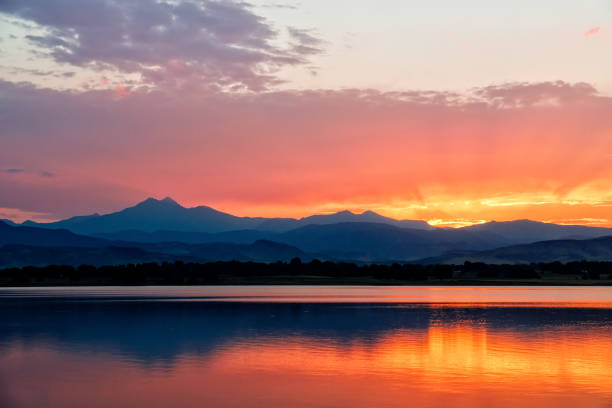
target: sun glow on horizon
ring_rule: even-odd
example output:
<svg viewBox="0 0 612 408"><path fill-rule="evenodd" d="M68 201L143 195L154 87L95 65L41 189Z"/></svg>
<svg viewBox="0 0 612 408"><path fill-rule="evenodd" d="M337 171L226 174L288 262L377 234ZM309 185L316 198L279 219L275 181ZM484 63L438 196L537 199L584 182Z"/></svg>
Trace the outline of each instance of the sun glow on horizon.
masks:
<svg viewBox="0 0 612 408"><path fill-rule="evenodd" d="M602 227L612 227L612 201L607 201L572 198L557 200L551 196L545 199L541 197L530 200L521 195L512 197L477 199L466 200L461 198L444 200L439 197L436 201L426 202L393 201L388 205L382 202L370 203L346 202L332 202L320 205L288 205L254 204L242 202L205 202L198 200L176 200L179 204L186 208L201 206L208 206L219 211L242 217L301 218L319 214L326 215L347 211L357 214L373 212L382 216L398 220L422 220L435 227L448 228L458 228L486 223L492 221L511 221L521 219L564 225L580 225ZM29 220L40 222L52 222L78 215L90 215L95 211L74 214L64 217L55 217L51 214L10 208L0 208L0 219L7 219L17 223ZM118 211L136 204L143 199L139 199L100 213L106 214ZM593 215L587 217L581 216L586 213Z"/></svg>
<svg viewBox="0 0 612 408"><path fill-rule="evenodd" d="M342 211L373 211L392 218L429 220L432 225L456 227L492 220L530 219L612 226L612 100L610 30L601 20L607 9L556 3L550 7L534 8L528 1L487 8L480 2L461 4L445 0L439 6L385 3L374 14L368 1L356 1L349 16L343 5L314 1L289 7L274 7L259 0L254 3L228 2L225 9L202 1L200 8L177 1L166 4L150 0L119 2L99 1L108 6L106 19L93 19L87 2L24 6L0 2L0 95L7 120L0 125L0 206L8 218L46 220L119 210L149 195L169 195L188 205L206 205L240 216L298 217ZM150 27L153 32L143 36L142 27ZM107 21L125 21L117 27ZM139 6L152 10L141 14ZM421 39L430 38L436 47Z"/></svg>

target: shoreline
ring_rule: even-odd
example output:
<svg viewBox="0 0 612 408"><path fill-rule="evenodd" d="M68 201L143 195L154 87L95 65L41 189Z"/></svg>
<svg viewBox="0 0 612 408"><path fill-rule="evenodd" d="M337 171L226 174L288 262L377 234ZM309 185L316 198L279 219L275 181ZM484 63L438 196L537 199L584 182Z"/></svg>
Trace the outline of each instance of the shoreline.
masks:
<svg viewBox="0 0 612 408"><path fill-rule="evenodd" d="M342 281L320 280L310 280L296 281L272 279L270 280L237 280L230 282L206 283L163 283L147 282L132 284L125 284L109 282L77 282L53 281L19 284L0 284L0 288L31 288L38 287L42 288L55 287L160 287L166 286L170 287L221 286L339 286L409 286L419 287L442 286L485 286L498 287L505 286L528 287L605 287L612 286L612 280L595 281L591 280L582 281L554 280L521 281L515 280L451 280L413 281L382 281L350 280Z"/></svg>
<svg viewBox="0 0 612 408"><path fill-rule="evenodd" d="M360 265L352 263L311 261L307 264L295 259L290 262L262 263L233 261L202 263L153 263L110 265L106 266L81 265L77 267L66 265L32 266L0 269L0 287L98 286L157 286L284 285L393 286L612 286L612 262L589 262L524 264L514 265L501 265L478 263L466 263L462 265L376 264Z"/></svg>

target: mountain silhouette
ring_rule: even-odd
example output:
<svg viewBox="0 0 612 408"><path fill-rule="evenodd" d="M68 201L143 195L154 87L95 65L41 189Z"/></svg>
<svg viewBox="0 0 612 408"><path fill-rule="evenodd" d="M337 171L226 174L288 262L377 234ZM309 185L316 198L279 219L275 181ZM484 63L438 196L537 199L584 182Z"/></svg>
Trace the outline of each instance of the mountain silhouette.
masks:
<svg viewBox="0 0 612 408"><path fill-rule="evenodd" d="M497 259L509 261L532 259L527 252L533 249L534 259L542 258L540 246L526 247L524 255L511 256L481 252L545 241L563 241L588 240L604 236L612 236L612 229L573 225L561 225L525 220L486 223L457 229L432 227L423 221L396 220L368 211L358 214L348 211L324 215L315 215L299 219L283 218L239 217L204 206L185 208L170 198L160 200L149 198L132 207L111 214L72 217L58 222L42 224L27 222L17 226L8 222L0 222L0 245L23 245L33 247L67 247L67 253L56 259L77 259L74 248L138 248L147 252L146 256L136 252L128 254L141 261L178 259L208 261L237 259L274 261L294 257L317 257L323 260L343 260L365 262L415 261L437 259L441 262L454 262L460 259L471 259L475 253L492 261ZM91 251L85 259L104 259L128 259L116 251L106 253ZM595 260L607 257L599 242L583 245L596 245ZM551 248L552 253L560 259L575 259L577 253L568 258ZM55 259L47 254L47 259Z"/></svg>
<svg viewBox="0 0 612 408"><path fill-rule="evenodd" d="M395 260L406 261L421 258L423 254L442 253L455 249L472 250L493 248L508 244L505 239L485 231L473 231L458 229L444 229L422 230L397 227L380 223L345 223L322 225L309 225L276 235L273 240L296 246L307 252L324 253L340 259L352 259L366 262Z"/></svg>
<svg viewBox="0 0 612 408"><path fill-rule="evenodd" d="M11 220L7 219L0 219L0 223L4 223L10 226L17 226L20 225L16 223Z"/></svg>
<svg viewBox="0 0 612 408"><path fill-rule="evenodd" d="M419 260L417 263L432 264L462 264L467 261L474 262L482 262L490 264L507 264L559 262L585 261L612 261L612 235L593 239L579 240L554 240L537 242L528 244L508 246L485 251L469 252L457 252Z"/></svg>
<svg viewBox="0 0 612 408"><path fill-rule="evenodd" d="M378 223L390 225L403 228L409 228L427 230L435 229L423 220L397 220L382 216L372 211L366 211L360 214L345 210L332 214L322 214L314 215L297 219L268 219L262 222L257 228L260 229L281 232L309 225L324 225L353 222L357 223Z"/></svg>
<svg viewBox="0 0 612 408"><path fill-rule="evenodd" d="M4 268L13 267L32 266L65 265L79 266L84 264L97 266L131 264L153 262L196 261L200 260L186 256L178 256L170 254L152 253L141 248L109 246L105 247L49 246L34 246L9 244L0 247L0 267Z"/></svg>
<svg viewBox="0 0 612 408"><path fill-rule="evenodd" d="M81 217L74 217L66 220L50 223L39 224L29 223L44 228L66 228L76 233L84 234L117 232L125 230L137 230L147 232L162 230L198 232L218 232L230 230L241 229L257 223L254 219L238 217L215 210L209 207L203 206L191 208L184 208L170 198L160 200L149 198L134 206L114 213Z"/></svg>
<svg viewBox="0 0 612 408"><path fill-rule="evenodd" d="M101 216L97 213L92 214L84 216L74 216L56 223L39 223L28 220L22 223L23 226L41 227L45 227L49 224L54 224L54 228L63 228L68 229L72 226L84 221L91 219L94 219Z"/></svg>
<svg viewBox="0 0 612 408"><path fill-rule="evenodd" d="M511 240L521 238L512 227L511 239L489 229L477 228L419 230L378 223L355 222L319 225L313 224L280 233L245 230L215 234L193 233L175 233L205 235L212 241L205 243L173 242L131 242L105 239L75 234L65 229L58 230L24 226L12 226L0 221L0 266L44 265L61 263L75 265L90 263L96 265L169 261L206 262L229 260L266 262L287 261L293 258L369 262L406 262L460 264L466 261L493 263L521 263L584 260L601 261L612 261L612 236L584 240L574 239L551 240L513 245ZM559 234L584 230L574 228L564 229ZM240 239L246 242L227 242L232 239ZM503 224L506 229L514 224ZM260 239L261 234L271 238ZM534 233L525 236L530 239Z"/></svg>
<svg viewBox="0 0 612 408"><path fill-rule="evenodd" d="M498 222L494 221L463 228L467 230L493 233L512 243L526 243L550 240L573 239L584 239L595 238L603 236L612 235L612 229L608 228L593 227L578 225L563 225L525 220L513 220L515 221Z"/></svg>
<svg viewBox="0 0 612 408"><path fill-rule="evenodd" d="M58 247L62 246L83 247L100 247L111 244L107 240L86 236L81 236L65 229L51 230L43 228L24 226L12 226L4 222L0 222L0 245L11 244L30 245L34 246L49 247L53 246Z"/></svg>
<svg viewBox="0 0 612 408"><path fill-rule="evenodd" d="M220 242L244 244L251 243L257 240L267 239L271 239L277 234L271 231L253 230L238 230L214 233L183 231L170 231L162 230L150 232L135 230L125 230L116 232L90 234L93 236L110 240L115 240L146 243L180 242L194 244Z"/></svg>
<svg viewBox="0 0 612 408"><path fill-rule="evenodd" d="M341 222L377 222L404 227L427 229L433 228L424 221L417 221L407 220L401 221L381 216L371 211L367 211L361 214L356 214L346 211L328 215L316 215L300 219L286 218L240 217L218 211L210 207L204 206L189 208L183 207L169 197L161 200L149 198L132 207L117 212L104 215L95 214L88 216L73 217L65 220L49 223L35 223L27 220L24 225L55 229L64 228L80 234L102 234L115 233L131 230L146 232L165 231L214 233L238 230L245 230L252 229L265 231L280 232L311 224L331 224ZM125 237L115 236L113 238L125 239Z"/></svg>
<svg viewBox="0 0 612 408"><path fill-rule="evenodd" d="M205 262L231 260L266 262L287 261L296 257L311 259L313 257L294 247L286 244L264 240L257 240L248 244L241 244L218 242L205 244L171 243L140 243L108 240L75 234L67 230L57 230L24 226L12 226L0 221L0 267L59 264L70 265L90 264L95 265L114 265L126 263L161 262L168 261Z"/></svg>
<svg viewBox="0 0 612 408"><path fill-rule="evenodd" d="M0 247L0 267L44 266L49 265L69 265L78 266L84 264L99 266L143 263L152 262L173 262L177 261L190 262L242 261L265 262L289 261L296 257L307 260L314 258L295 247L284 244L261 240L248 245L238 244L217 243L198 245L183 245L179 247L162 246L152 247L114 246L113 245L100 247L94 246L39 246L8 244Z"/></svg>

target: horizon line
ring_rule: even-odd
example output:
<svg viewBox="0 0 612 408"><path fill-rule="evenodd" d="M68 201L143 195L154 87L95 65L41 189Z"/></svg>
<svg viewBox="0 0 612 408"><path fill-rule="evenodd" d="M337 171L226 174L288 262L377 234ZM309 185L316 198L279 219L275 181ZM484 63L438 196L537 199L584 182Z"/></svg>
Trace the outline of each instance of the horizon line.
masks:
<svg viewBox="0 0 612 408"><path fill-rule="evenodd" d="M159 203L169 202L178 206L184 209L207 208L225 214L240 218L290 219L299 221L314 216L319 216L334 215L344 213L348 213L352 215L362 215L370 213L382 217L399 222L404 221L409 221L424 222L433 228L440 229L446 228L459 229L489 223L515 222L524 221L564 226L581 226L593 228L612 228L607 226L595 225L576 223L553 222L549 220L538 220L527 218L521 218L502 220L470 220L461 218L437 219L401 218L396 218L391 216L383 215L373 210L364 210L360 212L354 210L346 209L336 211L322 212L314 212L308 215L302 217L256 216L250 216L236 215L229 211L219 209L206 204L202 204L191 206L185 206L170 196L165 196L161 199L154 196L149 196L133 204L117 210L102 213L96 212L86 214L69 216L64 218L50 219L45 219L45 221L38 221L28 218L20 222L9 216L3 216L0 220L7 220L19 226L27 226L26 223L45 224L50 224L63 221L77 217L101 216L110 215L152 201Z"/></svg>

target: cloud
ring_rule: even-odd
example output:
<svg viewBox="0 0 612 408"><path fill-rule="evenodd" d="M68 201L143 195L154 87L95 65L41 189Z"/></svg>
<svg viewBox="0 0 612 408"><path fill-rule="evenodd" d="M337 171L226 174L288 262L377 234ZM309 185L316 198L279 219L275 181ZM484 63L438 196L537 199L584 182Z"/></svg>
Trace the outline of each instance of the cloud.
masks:
<svg viewBox="0 0 612 408"><path fill-rule="evenodd" d="M312 55L316 55L322 52L323 41L316 37L311 30L298 29L293 27L288 27L287 30L293 41L292 48L293 52L299 55L305 56ZM310 68L309 71L315 75L317 71Z"/></svg>
<svg viewBox="0 0 612 408"><path fill-rule="evenodd" d="M28 74L37 77L45 77L66 78L70 78L76 75L76 73L71 71L69 72L61 72L50 70L33 69L29 68L17 67L12 67L0 66L0 68L4 69L10 73L14 75L23 74Z"/></svg>
<svg viewBox="0 0 612 408"><path fill-rule="evenodd" d="M296 40L301 44L307 46L319 46L322 42L318 37L314 36L312 30L299 29L294 27L289 27L287 28L289 35Z"/></svg>
<svg viewBox="0 0 612 408"><path fill-rule="evenodd" d="M221 88L240 87L252 90L262 90L278 81L273 74L283 66L305 64L310 56L320 52L318 39L305 32L294 31L297 44L285 47L277 45L278 33L268 21L254 13L250 5L242 2L202 0L171 2L151 0L127 0L119 2L111 0L71 1L65 0L35 0L31 1L5 0L0 3L0 12L39 24L45 33L28 35L27 39L55 61L79 67L114 70L124 73L140 75L142 83L157 87Z"/></svg>
<svg viewBox="0 0 612 408"><path fill-rule="evenodd" d="M127 87L123 85L118 85L120 86L116 86L113 91L116 96L121 97L129 96L131 93Z"/></svg>
<svg viewBox="0 0 612 408"><path fill-rule="evenodd" d="M588 84L559 82L499 84L475 89L467 94L430 91L385 92L355 89L232 94L186 90L179 94L163 89L146 92L136 89L127 97L119 98L107 91L70 92L38 89L30 85L0 82L0 104L2 108L0 162L8 163L18 156L23 169L51 169L62 177L29 179L6 176L2 197L26 197L18 205L35 202L37 207L24 209L54 214L80 210L109 208L108 202L130 204L141 190L143 195L169 195L186 204L207 204L249 215L271 214L304 215L330 203L359 203L364 207L374 203L404 202L425 205L436 201L497 199L501 194L521 202L565 200L589 197L606 197L612 189L612 162L602 152L612 151L609 135L612 130L612 100ZM525 217L525 207L539 217L553 217L533 206L480 206L484 212L477 219L510 214ZM589 215L587 207L573 207L570 217L566 206L554 216L559 218L583 218ZM443 209L454 218L470 218L457 213L456 206ZM612 218L612 208L597 211L597 218ZM25 192L44 189L44 194L33 196ZM111 189L99 189L96 185L116 185ZM96 207L94 197L106 204ZM532 198L545 193L546 200ZM248 212L249 207L259 209L257 213ZM24 152L23 146L36 146Z"/></svg>
<svg viewBox="0 0 612 408"><path fill-rule="evenodd" d="M474 90L474 95L481 98L488 103L498 107L516 107L577 104L591 100L597 94L597 90L591 85L586 83L578 83L572 84L561 81L554 82L530 83L525 82L519 83L509 83L498 85L493 85L480 88Z"/></svg>
<svg viewBox="0 0 612 408"><path fill-rule="evenodd" d="M281 3L269 3L259 6L265 8L278 9L282 9L297 10L298 8L299 7L295 4Z"/></svg>
<svg viewBox="0 0 612 408"><path fill-rule="evenodd" d="M8 168L10 169L6 169L2 170L2 173L11 175L18 174L24 174L26 175L31 174L35 174L41 177L45 177L50 178L55 176L54 174L48 171L43 170L38 172L31 172L21 168Z"/></svg>
<svg viewBox="0 0 612 408"><path fill-rule="evenodd" d="M600 31L600 27L598 26L596 27L591 28L584 33L584 36L587 37L595 35L599 33Z"/></svg>
<svg viewBox="0 0 612 408"><path fill-rule="evenodd" d="M419 90L385 92L369 89L279 91L277 74L283 67L299 65L316 74L313 57L324 52L325 44L315 32L296 27L278 28L254 12L256 8L239 1L75 0L2 0L0 10L30 31L27 39L40 52L71 71L58 72L41 64L24 72L43 81L64 76L84 85L78 92L43 89L27 83L0 82L0 162L20 168L0 170L0 206L59 216L120 208L149 195L170 195L187 204L208 204L243 211L257 207L268 214L305 215L313 208L341 208L344 202L369 209L399 202L408 209L416 202L421 210L409 213L421 217L467 220L523 216L526 207L537 217L612 219L612 209L554 204L559 200L607 196L612 189L612 162L600 152L611 152L612 98L600 94L591 84L562 82L517 82L478 87L466 93ZM460 210L448 203L458 198L476 202L511 197L504 202L533 202L532 196L545 194L547 209L516 205L476 206ZM584 34L588 37L601 31L596 27Z"/></svg>

